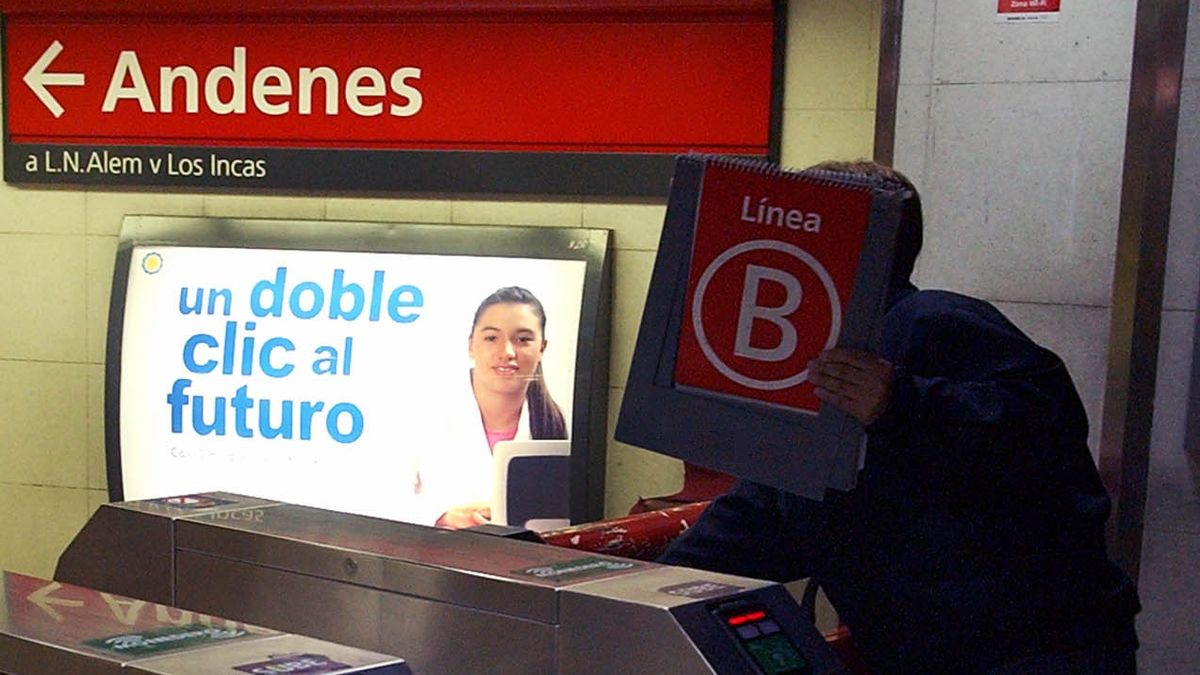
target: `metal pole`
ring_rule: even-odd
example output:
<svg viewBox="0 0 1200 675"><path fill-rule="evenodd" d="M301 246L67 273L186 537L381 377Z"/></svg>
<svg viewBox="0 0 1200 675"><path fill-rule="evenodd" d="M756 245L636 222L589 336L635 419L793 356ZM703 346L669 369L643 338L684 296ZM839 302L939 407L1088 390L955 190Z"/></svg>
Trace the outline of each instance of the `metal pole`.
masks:
<svg viewBox="0 0 1200 675"><path fill-rule="evenodd" d="M1107 532L1111 553L1125 572L1137 580L1140 565L1162 305L1178 117L1187 21L1188 0L1139 0L1137 9L1110 326L1106 388L1100 443L1100 471L1115 507Z"/></svg>
<svg viewBox="0 0 1200 675"><path fill-rule="evenodd" d="M885 165L891 166L894 160L894 152L898 94L901 38L903 13L903 0L882 0L882 7L879 40L879 60L877 78L877 86L873 157L875 161Z"/></svg>

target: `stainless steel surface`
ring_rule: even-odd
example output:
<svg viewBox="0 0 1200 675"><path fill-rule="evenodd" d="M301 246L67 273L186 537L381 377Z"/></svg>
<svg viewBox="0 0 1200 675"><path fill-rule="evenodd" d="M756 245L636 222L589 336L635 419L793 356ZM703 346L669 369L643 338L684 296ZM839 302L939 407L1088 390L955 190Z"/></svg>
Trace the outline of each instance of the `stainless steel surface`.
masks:
<svg viewBox="0 0 1200 675"><path fill-rule="evenodd" d="M600 597L571 594L565 594L562 605L565 622L560 635L561 653L560 672L564 675L579 675L617 673L680 673L697 674L718 672L713 669L681 626L672 621L663 622L664 613L639 604L623 603ZM736 672L754 673L748 669Z"/></svg>
<svg viewBox="0 0 1200 675"><path fill-rule="evenodd" d="M293 505L278 505L253 511L256 517L235 519L218 512L180 520L176 527L176 548L283 569L310 576L342 581L541 621L555 620L555 584L521 572L527 568L571 562L587 555L574 551L467 532L438 529Z"/></svg>
<svg viewBox="0 0 1200 675"><path fill-rule="evenodd" d="M409 671L401 659L310 638L282 634L277 631L147 601L5 571L0 574L0 671L17 675L49 675L151 673L162 675L194 675L234 671L236 667L267 663L276 655L304 655L313 662L322 661L343 666L322 671L332 673L375 673L379 675L403 675Z"/></svg>
<svg viewBox="0 0 1200 675"><path fill-rule="evenodd" d="M124 672L130 675L210 675L221 672L236 672L234 668L243 667L242 672L253 672L246 668L258 664L261 672L285 673L292 672L318 672L330 675L409 675L411 671L404 660L298 635L281 635L242 643L232 643L219 649L205 649L197 653L176 654L140 660L129 665Z"/></svg>
<svg viewBox="0 0 1200 675"><path fill-rule="evenodd" d="M383 650L378 634L382 594L371 588L322 579L242 562L181 551L177 560L179 579L177 593L181 605L210 614L241 617L246 621L290 632L314 636L363 649Z"/></svg>
<svg viewBox="0 0 1200 675"><path fill-rule="evenodd" d="M1187 22L1188 0L1137 3L1137 11L1110 325L1106 390L1100 442L1100 471L1116 508L1109 524L1109 542L1118 564L1136 581L1140 567L1161 316L1182 72Z"/></svg>
<svg viewBox="0 0 1200 675"><path fill-rule="evenodd" d="M755 673L728 630L711 615L710 606L728 596L791 603L793 609L778 608L780 616L800 616L794 601L782 586L762 581L670 567L462 531L443 530L286 504L238 502L186 515L138 504L111 506L106 510L123 515L128 530L115 529L109 546L117 550L165 522L171 526L172 591L178 606L379 652L400 654L421 675L485 673L503 675L620 673ZM806 644L803 629L816 636L812 648L829 650L811 625L800 626L791 617L785 625L794 644ZM125 560L102 553L93 563L100 568ZM698 630L710 644L696 646ZM238 495L225 495L222 500L242 500Z"/></svg>
<svg viewBox="0 0 1200 675"><path fill-rule="evenodd" d="M165 604L172 604L172 571L173 527L169 520L103 504L96 512L59 558L54 577L87 587L112 591ZM128 536L135 531L138 536Z"/></svg>
<svg viewBox="0 0 1200 675"><path fill-rule="evenodd" d="M619 602L666 610L695 602L695 597L684 594L669 593L663 590L683 584L702 582L723 586L724 591L713 597L763 589L780 586L773 582L686 568L655 565L638 574L609 579L602 582L584 581L563 590L570 593L611 599Z"/></svg>
<svg viewBox="0 0 1200 675"><path fill-rule="evenodd" d="M231 519L244 516L235 512L246 510L253 513L276 502L218 492L204 495L135 502L123 502L102 505L61 555L54 576L84 587L114 592L168 605L174 604L172 558L174 547L174 520L183 517L202 515Z"/></svg>
<svg viewBox="0 0 1200 675"><path fill-rule="evenodd" d="M545 623L480 611L473 607L452 605L392 594L382 597L381 645L404 645L416 671L425 674L445 673L493 675L528 675L556 672L559 626L555 623Z"/></svg>
<svg viewBox="0 0 1200 675"><path fill-rule="evenodd" d="M562 673L573 675L630 672L637 668L641 672L716 673L679 623L662 621L666 610L697 601L685 595L673 595L661 590L689 582L704 581L725 586L723 595L769 587L769 582L680 568L657 566L642 573L596 583L581 583L564 590L561 604L563 617L562 642ZM637 638L654 634L654 641Z"/></svg>

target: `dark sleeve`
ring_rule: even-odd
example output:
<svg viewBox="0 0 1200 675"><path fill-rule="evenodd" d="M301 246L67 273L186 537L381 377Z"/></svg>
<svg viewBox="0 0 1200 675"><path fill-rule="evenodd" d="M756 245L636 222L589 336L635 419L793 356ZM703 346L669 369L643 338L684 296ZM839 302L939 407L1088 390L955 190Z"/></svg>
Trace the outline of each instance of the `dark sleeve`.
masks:
<svg viewBox="0 0 1200 675"><path fill-rule="evenodd" d="M813 533L820 524L797 502L801 499L788 496L776 490L748 481L740 481L730 492L715 499L695 523L675 540L658 561L662 563L783 582L809 576L806 550L817 538Z"/></svg>
<svg viewBox="0 0 1200 675"><path fill-rule="evenodd" d="M868 431L889 441L880 446L909 454L914 461L924 461L934 470L965 472L1002 481L1008 475L1025 482L1048 478L1060 464L1060 454L1068 447L1086 444L1087 424L1082 405L1063 363L1054 354L1036 345L987 304L977 306L920 307L885 323L885 344L895 351L889 356L899 365L891 399L885 412Z"/></svg>

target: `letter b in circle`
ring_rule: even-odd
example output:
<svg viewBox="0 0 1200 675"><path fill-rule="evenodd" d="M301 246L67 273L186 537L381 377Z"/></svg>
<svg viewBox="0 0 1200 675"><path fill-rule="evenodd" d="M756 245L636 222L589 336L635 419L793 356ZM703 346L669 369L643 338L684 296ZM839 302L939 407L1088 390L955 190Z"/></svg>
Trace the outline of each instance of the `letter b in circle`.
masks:
<svg viewBox="0 0 1200 675"><path fill-rule="evenodd" d="M841 309L837 289L828 271L814 256L792 244L775 240L753 240L737 243L711 260L697 280L691 301L691 322L697 344L708 363L731 382L753 390L778 391L793 387L807 380L806 360L800 355L832 347L836 344L841 321ZM705 325L706 305L714 308L708 318L713 322L713 341ZM736 272L709 286L726 265ZM751 362L764 364L765 368L753 369ZM808 312L807 324L797 316ZM773 261L792 261L779 266ZM737 280L741 280L742 288L736 289ZM758 337L757 346L752 343L752 337ZM827 312L820 309L827 303Z"/></svg>
<svg viewBox="0 0 1200 675"><path fill-rule="evenodd" d="M802 297L801 282L794 276L784 271L773 268L750 264L746 268L735 337L734 352L737 356L763 361L775 362L787 359L795 352L797 344L797 333L795 327L786 317L791 314L799 307ZM770 349L750 345L755 319L767 321L777 326L781 333L779 343ZM763 306L758 304L759 288L763 280L780 284L786 292L786 297L780 306Z"/></svg>

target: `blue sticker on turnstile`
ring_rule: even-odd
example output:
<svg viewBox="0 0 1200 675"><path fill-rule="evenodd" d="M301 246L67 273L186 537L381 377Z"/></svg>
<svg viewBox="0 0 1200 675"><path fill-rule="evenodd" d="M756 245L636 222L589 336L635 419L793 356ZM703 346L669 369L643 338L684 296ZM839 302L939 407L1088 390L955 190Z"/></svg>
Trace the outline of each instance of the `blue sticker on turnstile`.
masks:
<svg viewBox="0 0 1200 675"><path fill-rule="evenodd" d="M215 498L207 495L183 495L151 500L149 502L184 509L201 509L238 503L236 501Z"/></svg>
<svg viewBox="0 0 1200 675"><path fill-rule="evenodd" d="M290 654L274 656L268 660L234 667L235 670L256 675L278 675L282 674L293 675L301 674L312 675L323 673L332 673L349 668L350 665L334 661L323 655L315 654Z"/></svg>
<svg viewBox="0 0 1200 675"><path fill-rule="evenodd" d="M513 571L513 573L537 578L555 583L577 578L633 569L640 566L636 563L595 557L586 557L569 561L537 566Z"/></svg>
<svg viewBox="0 0 1200 675"><path fill-rule="evenodd" d="M666 594L683 597L704 599L728 595L742 591L743 587L736 586L704 580L697 580L689 582L662 587L658 591Z"/></svg>

